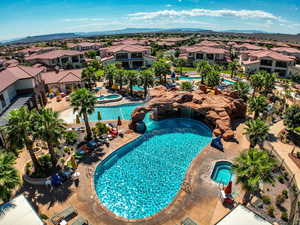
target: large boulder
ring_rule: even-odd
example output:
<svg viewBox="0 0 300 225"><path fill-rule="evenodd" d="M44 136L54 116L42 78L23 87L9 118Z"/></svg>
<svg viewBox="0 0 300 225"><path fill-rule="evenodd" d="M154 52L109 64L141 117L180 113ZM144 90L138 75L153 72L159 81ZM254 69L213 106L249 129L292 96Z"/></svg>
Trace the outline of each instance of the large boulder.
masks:
<svg viewBox="0 0 300 225"><path fill-rule="evenodd" d="M182 103L191 102L193 99L193 94L192 94L188 92L183 92L185 93L181 93L174 96L174 101L176 101L178 103Z"/></svg>

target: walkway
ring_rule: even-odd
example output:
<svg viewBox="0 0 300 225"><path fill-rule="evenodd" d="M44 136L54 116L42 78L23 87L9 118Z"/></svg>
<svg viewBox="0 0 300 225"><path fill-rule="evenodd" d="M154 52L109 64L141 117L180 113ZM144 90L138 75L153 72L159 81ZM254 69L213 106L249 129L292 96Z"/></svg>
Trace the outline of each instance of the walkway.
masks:
<svg viewBox="0 0 300 225"><path fill-rule="evenodd" d="M288 166L292 173L293 172L295 175L295 179L298 187L300 188L300 170L297 166L289 156L288 154L292 152L292 150L294 147L294 145L285 144L280 141L277 137L280 131L285 127L283 123L283 121L279 121L270 128L270 132L269 133L275 137L276 137L275 141L269 143L274 147L274 149L282 159L284 159L285 162ZM299 147L297 150L300 151Z"/></svg>

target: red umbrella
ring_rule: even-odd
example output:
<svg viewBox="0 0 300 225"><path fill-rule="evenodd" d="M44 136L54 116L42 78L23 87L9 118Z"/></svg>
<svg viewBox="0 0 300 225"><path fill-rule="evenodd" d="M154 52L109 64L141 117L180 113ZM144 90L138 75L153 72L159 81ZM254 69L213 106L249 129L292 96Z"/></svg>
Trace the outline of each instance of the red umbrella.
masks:
<svg viewBox="0 0 300 225"><path fill-rule="evenodd" d="M231 194L232 190L232 182L231 180L225 188L224 191L226 195Z"/></svg>

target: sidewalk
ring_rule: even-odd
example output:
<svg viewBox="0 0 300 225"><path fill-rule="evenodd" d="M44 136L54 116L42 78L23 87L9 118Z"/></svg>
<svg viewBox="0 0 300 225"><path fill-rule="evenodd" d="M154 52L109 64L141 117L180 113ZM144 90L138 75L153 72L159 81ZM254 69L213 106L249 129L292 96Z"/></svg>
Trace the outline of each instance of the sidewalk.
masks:
<svg viewBox="0 0 300 225"><path fill-rule="evenodd" d="M277 139L277 141L275 142L270 142L270 143L274 148L274 149L280 156L285 162L288 166L291 171L295 174L295 178L298 188L300 188L300 170L290 157L287 155L293 151L291 150L295 147L293 145L285 144L281 142ZM270 128L270 132L268 133L272 134L276 137L277 137L280 131L284 128L283 121L279 121ZM300 148L296 148L296 152L298 150L299 152Z"/></svg>

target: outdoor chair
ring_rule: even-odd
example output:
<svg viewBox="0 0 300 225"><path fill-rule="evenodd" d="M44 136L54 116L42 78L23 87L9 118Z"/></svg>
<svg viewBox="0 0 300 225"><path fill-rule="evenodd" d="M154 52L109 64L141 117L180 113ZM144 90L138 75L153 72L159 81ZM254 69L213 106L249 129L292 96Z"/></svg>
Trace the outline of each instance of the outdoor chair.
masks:
<svg viewBox="0 0 300 225"><path fill-rule="evenodd" d="M88 221L84 218L82 216L78 216L72 223L71 225L88 225Z"/></svg>
<svg viewBox="0 0 300 225"><path fill-rule="evenodd" d="M190 218L188 216L187 218L182 221L181 220L181 225L199 225Z"/></svg>
<svg viewBox="0 0 300 225"><path fill-rule="evenodd" d="M75 207L71 206L68 207L61 211L55 214L50 218L51 222L55 225L57 225L63 220L68 220L72 218L77 215L77 212Z"/></svg>

